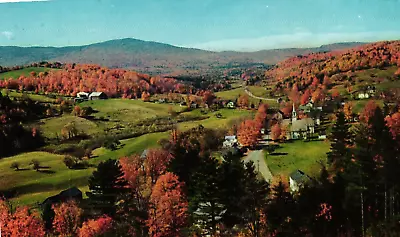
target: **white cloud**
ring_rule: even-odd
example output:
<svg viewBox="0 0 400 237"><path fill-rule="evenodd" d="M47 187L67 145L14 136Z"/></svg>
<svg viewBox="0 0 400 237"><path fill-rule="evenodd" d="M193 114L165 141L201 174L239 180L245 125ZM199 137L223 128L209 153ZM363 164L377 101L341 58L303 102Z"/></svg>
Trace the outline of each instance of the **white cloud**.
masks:
<svg viewBox="0 0 400 237"><path fill-rule="evenodd" d="M14 35L12 32L8 31L4 31L0 33L1 35L5 37L9 40L13 39Z"/></svg>
<svg viewBox="0 0 400 237"><path fill-rule="evenodd" d="M249 51L247 52L269 49L271 49L305 47L318 47L324 44L343 42L370 42L384 40L393 40L400 39L400 31L369 32L339 33L335 32L327 33L314 33L305 31L301 32L296 31L292 34L287 34L266 36L257 38L228 39L189 45L185 45L184 47L189 47L215 51L225 51L229 50L242 51Z"/></svg>
<svg viewBox="0 0 400 237"><path fill-rule="evenodd" d="M0 0L0 4L3 3L10 3L25 2L42 2L51 1L49 0Z"/></svg>

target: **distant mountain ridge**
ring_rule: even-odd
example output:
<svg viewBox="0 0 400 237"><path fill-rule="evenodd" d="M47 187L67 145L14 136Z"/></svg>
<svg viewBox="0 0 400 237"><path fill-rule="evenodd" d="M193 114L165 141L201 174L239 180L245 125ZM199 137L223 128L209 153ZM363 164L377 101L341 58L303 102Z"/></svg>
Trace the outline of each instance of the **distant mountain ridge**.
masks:
<svg viewBox="0 0 400 237"><path fill-rule="evenodd" d="M314 52L322 52L350 48L364 44L359 42L343 43L325 45L315 48L299 48L283 49L263 50L255 52L240 52L232 51L216 52L192 48L185 48L162 43L127 38L123 39L113 40L82 46L54 47L32 47L0 46L0 66L7 66L24 65L41 61L57 61L65 63L84 63L97 64L108 67L115 68L123 68L132 69L140 72L154 74L187 74L200 72L205 73L231 65L250 65L254 64L271 65L293 56L307 54Z"/></svg>

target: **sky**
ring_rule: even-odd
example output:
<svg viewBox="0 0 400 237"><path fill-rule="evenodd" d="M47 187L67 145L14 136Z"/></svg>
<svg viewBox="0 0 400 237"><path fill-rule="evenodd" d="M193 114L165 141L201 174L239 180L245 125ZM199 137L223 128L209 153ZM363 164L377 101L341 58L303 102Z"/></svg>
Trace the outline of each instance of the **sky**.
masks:
<svg viewBox="0 0 400 237"><path fill-rule="evenodd" d="M115 39L130 38L161 42L179 46L219 51L227 50L246 51L255 51L265 49L299 47L313 47L331 43L356 41L365 42L400 39L400 0L233 0L89 0L38 0L34 1L24 0L0 0L0 45L29 46L62 46L83 45Z"/></svg>

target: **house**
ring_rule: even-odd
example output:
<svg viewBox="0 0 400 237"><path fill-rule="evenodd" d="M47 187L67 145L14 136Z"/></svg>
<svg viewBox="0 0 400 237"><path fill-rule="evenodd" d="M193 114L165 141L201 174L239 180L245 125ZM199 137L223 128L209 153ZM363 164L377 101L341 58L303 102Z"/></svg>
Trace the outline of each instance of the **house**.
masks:
<svg viewBox="0 0 400 237"><path fill-rule="evenodd" d="M181 108L182 107L187 106L187 103L183 101L183 102L180 103Z"/></svg>
<svg viewBox="0 0 400 237"><path fill-rule="evenodd" d="M239 144L236 136L234 135L232 136L225 136L225 141L223 142L223 146L224 148L237 147Z"/></svg>
<svg viewBox="0 0 400 237"><path fill-rule="evenodd" d="M229 101L226 105L226 107L231 109L235 109L236 105L235 102L231 101Z"/></svg>
<svg viewBox="0 0 400 237"><path fill-rule="evenodd" d="M195 109L199 107L198 104L193 102L193 103L190 104L190 108Z"/></svg>
<svg viewBox="0 0 400 237"><path fill-rule="evenodd" d="M71 188L66 190L65 190L56 195L47 198L39 205L43 207L43 208L47 207L51 207L54 203L55 204L68 201L71 200L81 201L82 199L82 193L78 188L74 187Z"/></svg>
<svg viewBox="0 0 400 237"><path fill-rule="evenodd" d="M77 94L77 98L88 99L89 95L89 93L84 92L80 92L78 93Z"/></svg>
<svg viewBox="0 0 400 237"><path fill-rule="evenodd" d="M300 188L304 187L305 184L311 180L311 178L301 170L297 170L289 175L289 182L290 190L293 192L297 192L301 189Z"/></svg>
<svg viewBox="0 0 400 237"><path fill-rule="evenodd" d="M92 92L89 96L89 100L97 100L104 99L108 99L108 96L103 92Z"/></svg>
<svg viewBox="0 0 400 237"><path fill-rule="evenodd" d="M294 104L293 105L292 118L290 119L285 119L282 121L282 125L288 128L287 135L286 135L288 139L295 139L306 138L311 135L315 133L315 126L316 124L314 119L312 118L297 119L297 112L296 112Z"/></svg>

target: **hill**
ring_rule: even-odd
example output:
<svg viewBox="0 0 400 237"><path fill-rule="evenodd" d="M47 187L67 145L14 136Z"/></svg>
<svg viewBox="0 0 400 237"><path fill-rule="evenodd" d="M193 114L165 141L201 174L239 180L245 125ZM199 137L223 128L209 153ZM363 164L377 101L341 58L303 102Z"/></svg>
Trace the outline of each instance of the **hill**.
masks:
<svg viewBox="0 0 400 237"><path fill-rule="evenodd" d="M113 40L84 46L60 47L18 47L10 46L0 47L0 65L5 66L26 65L34 62L45 61L58 61L68 63L82 63L99 64L107 67L132 69L143 73L158 74L169 74L176 75L198 73L198 72L207 73L226 68L259 66L263 67L274 64L289 57L306 54L314 52L322 52L354 47L363 43L342 43L322 46L317 48L264 50L255 52L237 52L231 51L219 52L215 52L197 49L177 47L172 45L135 39L128 38L124 39Z"/></svg>
<svg viewBox="0 0 400 237"><path fill-rule="evenodd" d="M350 49L338 51L321 53L313 53L303 56L299 56L293 57L282 62L273 68L266 71L265 75L267 83L275 87L274 92L291 90L296 87L296 90L301 91L308 89L314 91L318 88L323 90L334 88L341 90L347 89L349 92L362 86L374 85L378 87L386 87L399 82L400 70L400 41L385 41L364 45Z"/></svg>

